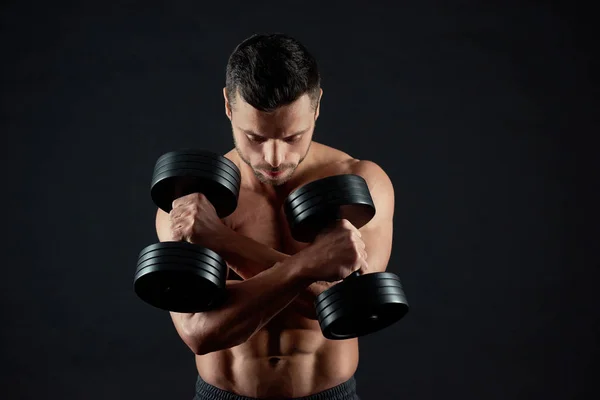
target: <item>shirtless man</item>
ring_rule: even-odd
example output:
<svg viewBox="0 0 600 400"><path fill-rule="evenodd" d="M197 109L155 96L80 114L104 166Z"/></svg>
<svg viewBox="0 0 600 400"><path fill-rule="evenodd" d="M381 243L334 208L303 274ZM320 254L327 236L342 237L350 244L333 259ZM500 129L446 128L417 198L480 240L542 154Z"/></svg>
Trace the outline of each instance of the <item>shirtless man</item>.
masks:
<svg viewBox="0 0 600 400"><path fill-rule="evenodd" d="M354 377L359 361L358 339L330 340L323 338L312 302L318 294L356 270L366 273L385 271L391 252L393 227L394 195L392 184L385 172L374 162L355 159L344 152L313 141L313 135L323 93L316 62L304 46L291 37L281 34L255 35L239 44L229 59L224 94L226 114L231 123L235 148L224 155L240 168L242 178L238 206L235 212L223 219L218 218L212 205L199 193L176 199L170 214L157 210L156 229L160 241L186 240L214 250L223 256L229 267L226 302L216 310L193 314L171 313L173 323L182 340L195 353L198 376L195 399L277 398L334 399L358 399ZM289 193L300 186L319 178L346 173L357 174L365 178L371 192L377 212L374 218L359 231L345 219L321 233L312 244L298 243L291 238L282 205ZM250 260L243 250L251 247L254 255Z"/></svg>

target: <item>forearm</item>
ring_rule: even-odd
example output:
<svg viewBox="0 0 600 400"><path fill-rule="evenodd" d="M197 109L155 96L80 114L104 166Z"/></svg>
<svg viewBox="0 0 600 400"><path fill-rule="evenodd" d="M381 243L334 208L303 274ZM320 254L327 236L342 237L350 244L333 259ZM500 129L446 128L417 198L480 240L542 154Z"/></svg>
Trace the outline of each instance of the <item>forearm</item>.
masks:
<svg viewBox="0 0 600 400"><path fill-rule="evenodd" d="M293 303L289 305L306 318L316 320L318 320L314 303L318 295L325 291L338 282L325 282L319 281L311 284L297 296Z"/></svg>
<svg viewBox="0 0 600 400"><path fill-rule="evenodd" d="M302 262L297 258L290 258L285 261L277 264L254 277L236 284L227 285L227 298L224 304L217 309L205 312L192 314L172 314L184 341L196 354L205 354L232 347L244 343L269 322L276 315L293 301L300 292L310 285L311 281L302 275L298 263Z"/></svg>
<svg viewBox="0 0 600 400"><path fill-rule="evenodd" d="M245 280L249 279L270 268L276 263L285 261L292 256L280 252L254 240L246 236L240 234L229 228L225 228L214 250L222 257L223 257L236 273ZM243 268L238 268L238 266L243 266Z"/></svg>
<svg viewBox="0 0 600 400"><path fill-rule="evenodd" d="M242 279L247 280L266 270L276 263L287 260L291 256L277 251L248 237L242 235L228 228L226 229L220 241L221 245L217 251L232 267L234 270ZM317 319L314 306L314 302L317 296L331 286L332 284L328 282L314 282L299 294L289 306L307 318L315 320ZM245 266L242 268L236 268L241 265Z"/></svg>

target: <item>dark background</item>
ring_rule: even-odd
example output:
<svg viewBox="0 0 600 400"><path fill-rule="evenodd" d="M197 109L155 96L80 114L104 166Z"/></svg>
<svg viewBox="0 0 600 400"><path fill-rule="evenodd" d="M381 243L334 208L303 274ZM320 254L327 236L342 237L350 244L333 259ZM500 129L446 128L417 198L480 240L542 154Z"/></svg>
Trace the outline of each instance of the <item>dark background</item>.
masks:
<svg viewBox="0 0 600 400"><path fill-rule="evenodd" d="M388 269L400 274L413 310L392 328L361 339L361 361L357 376L359 394L365 399L597 399L599 322L595 304L598 273L597 152L592 139L598 132L598 82L592 41L593 12L576 8L576 3L429 1L397 2L277 3L173 1L65 2L22 1L2 4L1 12L3 221L1 296L1 352L0 397L8 399L191 399L196 375L192 355L178 337L167 314L140 302L131 289L137 251L156 240L149 183L154 162L161 153L181 147L201 147L225 153L233 145L221 95L227 58L237 43L256 32L286 31L304 42L320 61L325 94L315 140L379 163L394 181L397 196L393 255Z"/></svg>

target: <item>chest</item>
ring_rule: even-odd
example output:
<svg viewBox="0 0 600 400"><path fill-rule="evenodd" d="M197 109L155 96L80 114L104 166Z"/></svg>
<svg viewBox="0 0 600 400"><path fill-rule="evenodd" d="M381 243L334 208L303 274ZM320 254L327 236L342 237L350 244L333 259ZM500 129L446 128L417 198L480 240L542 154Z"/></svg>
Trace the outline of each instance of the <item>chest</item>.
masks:
<svg viewBox="0 0 600 400"><path fill-rule="evenodd" d="M264 196L248 190L241 189L239 195L238 206L233 214L229 216L227 222L230 227L238 233L281 252L287 254L295 254L310 244L295 241L291 235L282 204L269 199Z"/></svg>

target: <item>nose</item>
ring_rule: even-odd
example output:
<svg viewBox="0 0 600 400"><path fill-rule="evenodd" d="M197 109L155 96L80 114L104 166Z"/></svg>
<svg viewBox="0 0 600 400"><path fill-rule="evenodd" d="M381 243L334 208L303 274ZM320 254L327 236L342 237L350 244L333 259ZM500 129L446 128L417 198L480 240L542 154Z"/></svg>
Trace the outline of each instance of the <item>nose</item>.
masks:
<svg viewBox="0 0 600 400"><path fill-rule="evenodd" d="M273 140L264 147L264 152L265 150L264 157L265 161L274 169L279 167L283 160L284 156L283 152L284 150L282 145L278 144L276 140Z"/></svg>

